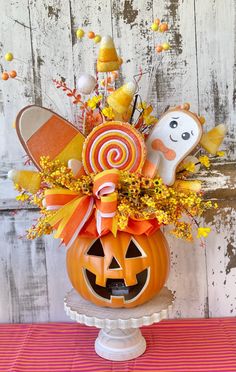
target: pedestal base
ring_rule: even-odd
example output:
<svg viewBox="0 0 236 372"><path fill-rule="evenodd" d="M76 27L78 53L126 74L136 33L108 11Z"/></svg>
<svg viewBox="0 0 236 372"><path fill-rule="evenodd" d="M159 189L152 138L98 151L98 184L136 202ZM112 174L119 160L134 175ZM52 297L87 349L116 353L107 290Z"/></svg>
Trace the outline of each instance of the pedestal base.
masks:
<svg viewBox="0 0 236 372"><path fill-rule="evenodd" d="M134 329L101 329L95 342L95 350L97 354L103 358L110 360L117 361L124 361L136 358L144 353L146 346L146 342L139 329Z"/></svg>
<svg viewBox="0 0 236 372"><path fill-rule="evenodd" d="M129 309L123 308L116 309L99 307L85 300L73 289L65 298L64 303L65 310L67 314L71 319L83 324L90 326L94 326L101 329L95 342L95 350L98 355L106 359L116 361L123 361L133 359L144 353L146 348L146 342L139 329L142 325L150 325L160 321L169 317L172 308L173 298L173 294L168 288L164 287L155 297L148 302L137 307Z"/></svg>

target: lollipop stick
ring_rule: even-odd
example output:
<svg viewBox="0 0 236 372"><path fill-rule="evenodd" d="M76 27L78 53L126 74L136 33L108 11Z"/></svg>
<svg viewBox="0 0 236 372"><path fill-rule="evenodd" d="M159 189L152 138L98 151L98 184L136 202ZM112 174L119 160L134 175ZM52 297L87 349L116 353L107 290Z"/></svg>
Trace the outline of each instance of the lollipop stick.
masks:
<svg viewBox="0 0 236 372"><path fill-rule="evenodd" d="M105 76L105 85L104 89L105 87L104 94L104 101L103 105L105 105L106 100L107 96L108 80L108 74L106 71Z"/></svg>
<svg viewBox="0 0 236 372"><path fill-rule="evenodd" d="M138 93L137 95L136 93L135 98L132 111L130 119L130 124L132 124L133 116L136 108L138 96Z"/></svg>
<svg viewBox="0 0 236 372"><path fill-rule="evenodd" d="M86 137L86 110L84 110L83 115L83 133Z"/></svg>

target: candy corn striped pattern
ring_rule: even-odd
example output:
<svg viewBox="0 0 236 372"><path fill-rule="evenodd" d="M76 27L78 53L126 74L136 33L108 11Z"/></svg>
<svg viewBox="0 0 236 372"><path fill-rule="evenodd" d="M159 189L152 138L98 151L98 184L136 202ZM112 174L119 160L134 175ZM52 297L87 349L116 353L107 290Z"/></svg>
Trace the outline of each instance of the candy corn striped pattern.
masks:
<svg viewBox="0 0 236 372"><path fill-rule="evenodd" d="M16 121L16 127L18 135L25 149L35 164L39 167L40 159L41 156L49 156L50 160L58 159L62 162L67 163L69 159L74 159L81 160L81 156L84 137L73 125L58 115L47 109L36 106L30 106L23 109L18 115Z"/></svg>
<svg viewBox="0 0 236 372"><path fill-rule="evenodd" d="M142 332L147 342L146 352L138 358L127 362L113 362L105 360L96 355L94 348L94 342L99 330L95 328L72 323L29 324L13 325L0 325L0 371L19 372L27 371L32 372L117 372L125 371L142 372L154 371L159 372L236 372L236 318L226 318L225 319L177 320L166 321L147 327L142 327Z"/></svg>

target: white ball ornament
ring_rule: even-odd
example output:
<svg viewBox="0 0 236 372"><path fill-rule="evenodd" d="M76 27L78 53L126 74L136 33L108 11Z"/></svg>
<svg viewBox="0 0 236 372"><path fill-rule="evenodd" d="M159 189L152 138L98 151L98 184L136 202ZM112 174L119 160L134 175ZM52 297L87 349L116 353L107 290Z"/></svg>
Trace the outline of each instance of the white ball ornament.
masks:
<svg viewBox="0 0 236 372"><path fill-rule="evenodd" d="M85 73L81 75L80 76L77 83L77 87L79 92L83 94L88 95L94 90L97 83L97 82L94 76L93 76L89 74Z"/></svg>

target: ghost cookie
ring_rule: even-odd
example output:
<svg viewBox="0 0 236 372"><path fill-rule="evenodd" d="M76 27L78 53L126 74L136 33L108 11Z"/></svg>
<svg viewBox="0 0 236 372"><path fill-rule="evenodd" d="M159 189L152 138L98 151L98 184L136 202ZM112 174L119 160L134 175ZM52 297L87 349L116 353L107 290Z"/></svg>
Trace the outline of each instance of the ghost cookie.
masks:
<svg viewBox="0 0 236 372"><path fill-rule="evenodd" d="M198 144L202 135L202 126L198 116L189 111L179 108L168 111L162 116L151 132L146 141L147 153L147 158L142 171L145 176L152 178L158 174L166 185L172 185L175 181L175 173L178 165Z"/></svg>

